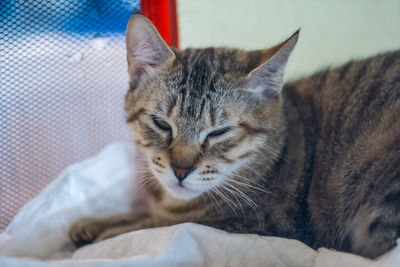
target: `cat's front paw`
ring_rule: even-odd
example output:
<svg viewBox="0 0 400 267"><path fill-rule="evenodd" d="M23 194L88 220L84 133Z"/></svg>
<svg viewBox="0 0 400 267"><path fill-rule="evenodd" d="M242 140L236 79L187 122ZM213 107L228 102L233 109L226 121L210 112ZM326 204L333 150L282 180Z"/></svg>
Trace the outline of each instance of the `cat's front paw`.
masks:
<svg viewBox="0 0 400 267"><path fill-rule="evenodd" d="M94 242L99 235L104 231L104 226L98 219L94 218L84 218L75 222L72 226L69 231L69 236L71 240L74 244L75 246L80 247Z"/></svg>

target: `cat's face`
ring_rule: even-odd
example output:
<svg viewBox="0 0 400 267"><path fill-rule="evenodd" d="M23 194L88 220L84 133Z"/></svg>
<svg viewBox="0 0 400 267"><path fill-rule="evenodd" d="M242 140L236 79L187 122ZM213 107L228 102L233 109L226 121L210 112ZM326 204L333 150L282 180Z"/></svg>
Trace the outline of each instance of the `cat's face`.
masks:
<svg viewBox="0 0 400 267"><path fill-rule="evenodd" d="M126 96L126 106L127 118L132 128L135 141L143 150L151 172L165 189L175 198L188 200L208 192L217 191L220 186L233 191L243 183L248 184L256 183L255 179L272 165L280 151L284 126L282 114L282 104L279 92L281 85L280 77L260 82L265 77L283 73L278 66L270 64L267 71L263 70L263 56L269 58L278 52L258 51L259 57L254 54L236 50L222 49L195 49L173 52L161 40L150 23L141 16L132 20L128 26L127 39L129 70L131 78L131 88Z"/></svg>

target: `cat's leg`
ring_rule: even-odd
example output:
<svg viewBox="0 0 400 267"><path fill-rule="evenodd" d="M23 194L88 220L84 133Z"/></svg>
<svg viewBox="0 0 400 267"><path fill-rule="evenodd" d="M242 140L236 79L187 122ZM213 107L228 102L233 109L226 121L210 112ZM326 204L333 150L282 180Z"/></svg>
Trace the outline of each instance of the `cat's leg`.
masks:
<svg viewBox="0 0 400 267"><path fill-rule="evenodd" d="M149 212L127 212L129 213L120 214L113 216L101 218L91 217L86 217L79 220L75 222L72 226L69 231L69 236L73 243L78 247L94 242L101 234L107 230L134 224L139 222L144 221L150 217Z"/></svg>
<svg viewBox="0 0 400 267"><path fill-rule="evenodd" d="M100 234L93 242L98 242L124 233L142 229L166 226L185 222L176 220L172 221L164 218L162 219L157 219L153 217L150 217L143 220L133 224L122 226L117 227L109 228ZM255 222L246 224L241 220L237 218L232 219L214 220L201 221L203 220L192 220L192 222L202 224L222 230L229 232L236 233L259 233L263 226Z"/></svg>
<svg viewBox="0 0 400 267"><path fill-rule="evenodd" d="M206 221L198 220L197 223L205 225L231 233L246 233L259 234L272 233L270 232L267 225L256 219L255 220L247 219L236 217L229 218L225 218L216 220L211 219Z"/></svg>
<svg viewBox="0 0 400 267"><path fill-rule="evenodd" d="M350 247L350 252L371 258L375 258L385 253L396 245L396 240L400 235L400 199L397 199L397 208L386 206L377 207L366 209L361 208L356 214L349 227L344 239L347 247ZM400 194L396 197L399 198Z"/></svg>
<svg viewBox="0 0 400 267"><path fill-rule="evenodd" d="M175 224L180 222L174 221L170 221L165 219L163 220L156 220L156 219L152 217L148 217L148 218L132 224L121 226L109 228L100 234L94 241L95 242L100 242L100 241L114 237L118 235L137 230L158 227L167 226Z"/></svg>

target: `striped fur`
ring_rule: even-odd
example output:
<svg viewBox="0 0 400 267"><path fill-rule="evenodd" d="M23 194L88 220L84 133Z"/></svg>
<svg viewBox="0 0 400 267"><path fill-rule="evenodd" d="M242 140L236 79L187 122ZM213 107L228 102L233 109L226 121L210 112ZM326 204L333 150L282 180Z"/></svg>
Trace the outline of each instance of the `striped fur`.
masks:
<svg viewBox="0 0 400 267"><path fill-rule="evenodd" d="M396 238L400 233L400 120L398 115L400 111L400 52L398 51L355 62L351 62L340 68L322 72L287 86L287 90L296 91L306 104L312 105L316 140L313 176L308 201L314 227L318 240L317 244L357 253L366 256L375 257L394 246Z"/></svg>
<svg viewBox="0 0 400 267"><path fill-rule="evenodd" d="M261 94L257 91L263 84L251 87L253 77L271 79L267 86L274 86L280 81L271 77L280 71L267 63L277 59L276 55L288 47L288 40L270 49L246 52L241 50L217 48L177 50L156 49L154 53L165 53L146 60L152 63L144 66L127 49L131 76L131 87L126 96L127 121L132 128L134 140L142 150L148 165L145 186L150 196L150 211L136 215L132 213L104 219L83 219L72 226L70 233L71 239L78 245L102 240L128 231L191 221L238 233L254 233L298 239L315 248L323 246L351 252L373 258L393 247L400 232L400 106L400 52L395 52L348 64L339 68L320 72L310 77L285 85L281 93L263 88ZM180 171L191 168L190 174L182 181L177 180L173 171L174 166L179 166ZM152 35L149 39L156 48L163 45L159 37ZM134 44L141 43L131 36L128 41ZM144 53L140 58L146 61Z"/></svg>

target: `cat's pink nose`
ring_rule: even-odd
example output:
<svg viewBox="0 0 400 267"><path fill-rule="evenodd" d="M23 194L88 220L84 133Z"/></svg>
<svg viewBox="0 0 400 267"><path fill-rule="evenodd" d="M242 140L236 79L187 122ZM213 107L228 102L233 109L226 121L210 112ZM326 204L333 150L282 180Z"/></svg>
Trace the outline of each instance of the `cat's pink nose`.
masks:
<svg viewBox="0 0 400 267"><path fill-rule="evenodd" d="M177 177L178 181L181 182L194 170L194 167L192 166L188 166L182 167L184 166L179 166L171 164L171 167L174 172L176 177Z"/></svg>

